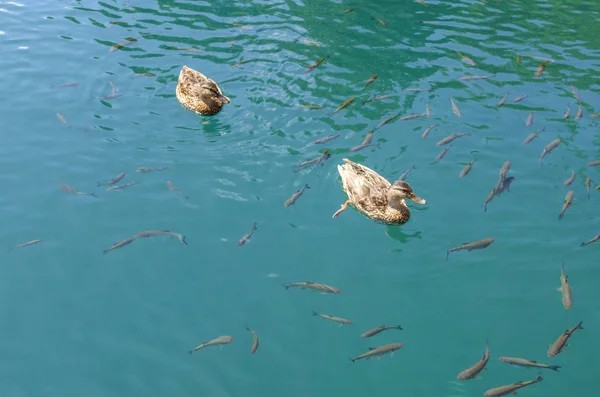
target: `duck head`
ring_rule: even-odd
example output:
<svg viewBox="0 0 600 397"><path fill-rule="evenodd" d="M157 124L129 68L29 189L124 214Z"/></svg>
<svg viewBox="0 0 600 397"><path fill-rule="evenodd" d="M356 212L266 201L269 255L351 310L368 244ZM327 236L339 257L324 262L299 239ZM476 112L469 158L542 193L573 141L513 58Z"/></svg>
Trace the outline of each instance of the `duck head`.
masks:
<svg viewBox="0 0 600 397"><path fill-rule="evenodd" d="M390 207L394 208L398 208L405 205L404 200L408 199L418 204L426 204L426 200L417 196L413 191L411 187L407 182L401 181L395 181L390 187L387 194L388 202Z"/></svg>
<svg viewBox="0 0 600 397"><path fill-rule="evenodd" d="M206 81L201 84L200 89L200 94L202 98L206 100L213 101L217 99L223 103L230 103L230 99L224 95L222 93L220 89L217 84L213 81Z"/></svg>

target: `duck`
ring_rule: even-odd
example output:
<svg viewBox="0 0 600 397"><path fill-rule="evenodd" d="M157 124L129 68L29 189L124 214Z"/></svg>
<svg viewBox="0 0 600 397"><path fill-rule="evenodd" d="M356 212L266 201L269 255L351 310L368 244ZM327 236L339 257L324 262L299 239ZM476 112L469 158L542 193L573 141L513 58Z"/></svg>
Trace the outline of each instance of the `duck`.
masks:
<svg viewBox="0 0 600 397"><path fill-rule="evenodd" d="M349 198L333 216L334 219L341 214L351 204L366 216L376 221L391 225L405 224L410 218L410 211L404 199L408 199L420 205L426 204L426 200L416 195L411 187L407 182L400 180L391 183L372 169L344 158L344 164L337 167L342 181L343 189Z"/></svg>
<svg viewBox="0 0 600 397"><path fill-rule="evenodd" d="M179 102L187 109L199 114L207 116L212 116L217 114L221 111L223 104L230 104L230 99L224 95L216 82L197 71L184 65L180 72L176 89L176 96Z"/></svg>

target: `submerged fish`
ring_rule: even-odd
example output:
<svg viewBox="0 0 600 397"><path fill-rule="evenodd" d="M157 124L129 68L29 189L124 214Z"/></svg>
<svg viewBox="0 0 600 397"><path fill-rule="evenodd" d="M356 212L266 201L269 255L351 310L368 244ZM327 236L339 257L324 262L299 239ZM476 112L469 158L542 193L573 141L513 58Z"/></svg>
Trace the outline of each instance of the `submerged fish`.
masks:
<svg viewBox="0 0 600 397"><path fill-rule="evenodd" d="M233 337L231 336L219 336L219 337L210 341L205 342L199 345L189 352L189 354L191 354L196 351L209 346L222 345L229 344L233 342Z"/></svg>
<svg viewBox="0 0 600 397"><path fill-rule="evenodd" d="M332 293L336 294L341 293L341 290L337 288L324 284L309 281L304 282L297 282L286 284L284 286L286 290L291 289L289 288L297 287L301 289L310 289L316 291L327 293Z"/></svg>
<svg viewBox="0 0 600 397"><path fill-rule="evenodd" d="M576 174L574 170L573 169L572 174L563 184L563 186L567 186L571 185L574 181L576 177Z"/></svg>
<svg viewBox="0 0 600 397"><path fill-rule="evenodd" d="M442 146L447 144L453 141L458 138L465 136L471 136L471 133L455 133L451 135L445 138L444 138L436 143L436 146Z"/></svg>
<svg viewBox="0 0 600 397"><path fill-rule="evenodd" d="M570 109L569 105L567 105L567 109L564 114L563 117L563 119L567 119L569 118L571 113L571 109Z"/></svg>
<svg viewBox="0 0 600 397"><path fill-rule="evenodd" d="M114 244L114 245L107 249L103 250L103 254L105 254L111 251L125 246L135 241L135 237L129 237Z"/></svg>
<svg viewBox="0 0 600 397"><path fill-rule="evenodd" d="M539 363L535 361L522 358L512 357L499 357L499 361L507 363L516 366L528 367L545 369L549 369L558 372L558 369L562 366L554 365L550 365Z"/></svg>
<svg viewBox="0 0 600 397"><path fill-rule="evenodd" d="M138 184L140 182L131 182L124 184L120 185L112 186L106 189L106 191L119 190L124 189L131 186Z"/></svg>
<svg viewBox="0 0 600 397"><path fill-rule="evenodd" d="M462 170L459 175L459 178L462 178L466 176L470 171L473 165L477 160L478 159L474 159L474 160L468 163Z"/></svg>
<svg viewBox="0 0 600 397"><path fill-rule="evenodd" d="M600 160L594 160L592 161L587 163L586 165L589 166L600 166Z"/></svg>
<svg viewBox="0 0 600 397"><path fill-rule="evenodd" d="M173 182L169 180L167 181L166 182L166 186L172 191L185 198L185 199L189 199L189 197L184 194L181 190L172 183Z"/></svg>
<svg viewBox="0 0 600 397"><path fill-rule="evenodd" d="M526 127L528 127L532 125L533 124L534 116L534 111L531 111L528 116L525 123Z"/></svg>
<svg viewBox="0 0 600 397"><path fill-rule="evenodd" d="M520 381L513 384L498 387L487 390L484 394L484 397L499 397L504 396L508 394L515 393L515 395L517 390L530 385L541 382L543 379L539 374L534 380L526 381Z"/></svg>
<svg viewBox="0 0 600 397"><path fill-rule="evenodd" d="M342 318L328 315L319 313L315 311L312 312L313 316L319 316L325 319L342 324L352 324L352 321L347 319Z"/></svg>
<svg viewBox="0 0 600 397"><path fill-rule="evenodd" d="M302 107L306 109L311 109L315 110L318 109L322 109L323 107L319 105L311 105L299 104L298 106Z"/></svg>
<svg viewBox="0 0 600 397"><path fill-rule="evenodd" d="M524 144L527 144L531 142L537 135L545 130L545 127L542 128L532 133L524 140Z"/></svg>
<svg viewBox="0 0 600 397"><path fill-rule="evenodd" d="M528 94L523 94L525 95L522 95L512 100L512 103L517 103L528 97Z"/></svg>
<svg viewBox="0 0 600 397"><path fill-rule="evenodd" d="M377 74L373 74L368 80L365 85L365 89L367 87L377 79L379 75Z"/></svg>
<svg viewBox="0 0 600 397"><path fill-rule="evenodd" d="M257 333L253 330L246 326L246 329L253 334L253 343L250 352L252 354L254 354L257 350L259 346L259 339Z"/></svg>
<svg viewBox="0 0 600 397"><path fill-rule="evenodd" d="M123 179L126 175L126 173L124 172L122 173L121 173L109 181L107 182L97 182L97 186L106 186L113 185Z"/></svg>
<svg viewBox="0 0 600 397"><path fill-rule="evenodd" d="M497 187L496 185L488 195L486 199L483 204L483 209L485 213L487 210L487 206L493 199L493 198L497 196Z"/></svg>
<svg viewBox="0 0 600 397"><path fill-rule="evenodd" d="M580 120L583 115L583 108L581 104L579 104L578 107L578 109L575 116L575 120Z"/></svg>
<svg viewBox="0 0 600 397"><path fill-rule="evenodd" d="M542 162L542 159L548 154L558 147L561 142L561 139L559 138L551 142L547 145L544 148L540 156L540 162Z"/></svg>
<svg viewBox="0 0 600 397"><path fill-rule="evenodd" d="M298 198L302 195L305 190L306 189L310 189L310 186L306 183L302 188L295 192L289 199L285 201L284 206L286 208L294 204Z"/></svg>
<svg viewBox="0 0 600 397"><path fill-rule="evenodd" d="M329 58L329 55L319 59L314 63L305 69L304 73L307 73L318 67L319 65L327 59Z"/></svg>
<svg viewBox="0 0 600 397"><path fill-rule="evenodd" d="M447 251L447 260L450 253L458 251L465 250L470 251L478 249L483 249L487 247L492 244L496 240L493 238L486 238L473 242L467 242L462 244Z"/></svg>
<svg viewBox="0 0 600 397"><path fill-rule="evenodd" d="M511 161L506 160L500 170L499 174L499 178L498 182L496 186L496 190L500 189L500 187L505 179L506 179L507 174L510 169L511 165Z"/></svg>
<svg viewBox="0 0 600 397"><path fill-rule="evenodd" d="M56 113L57 118L64 124L68 126L70 126L70 125L64 116L60 113Z"/></svg>
<svg viewBox="0 0 600 397"><path fill-rule="evenodd" d="M169 168L165 166L166 167L140 167L136 169L136 172L141 173L147 173L151 172L167 170Z"/></svg>
<svg viewBox="0 0 600 397"><path fill-rule="evenodd" d="M400 116L400 114L396 114L396 115L390 117L386 119L379 123L377 127L375 128L380 128L388 123L392 121Z"/></svg>
<svg viewBox="0 0 600 397"><path fill-rule="evenodd" d="M313 144L322 144L328 142L337 138L340 136L340 133L337 133L337 134L324 137L316 140L311 143Z"/></svg>
<svg viewBox="0 0 600 397"><path fill-rule="evenodd" d="M588 176L587 175L585 183L588 195L588 199L590 199L590 195L591 195L590 191L591 187L591 178Z"/></svg>
<svg viewBox="0 0 600 397"><path fill-rule="evenodd" d="M369 351L360 355L350 359L353 363L358 360L364 359L368 360L372 357L377 357L379 360L382 355L389 353L392 355L396 351L402 348L405 345L402 343L393 343L382 346L369 348Z"/></svg>
<svg viewBox="0 0 600 397"><path fill-rule="evenodd" d="M356 100L356 97L351 97L346 100L337 108L332 112L330 116L334 115L336 113L345 108L351 104Z"/></svg>
<svg viewBox="0 0 600 397"><path fill-rule="evenodd" d="M405 170L401 175L398 180L400 181L404 181L411 170L415 169L416 168L414 165Z"/></svg>
<svg viewBox="0 0 600 397"><path fill-rule="evenodd" d="M459 80L463 81L478 80L484 79L488 79L494 76L494 74L490 74L492 75L476 75L464 76L459 79Z"/></svg>
<svg viewBox="0 0 600 397"><path fill-rule="evenodd" d="M327 149L326 149L322 151L320 156L312 159L310 160L305 161L294 166L297 170L311 166L316 166L320 164L323 164L324 162L325 161L331 157L331 155Z"/></svg>
<svg viewBox="0 0 600 397"><path fill-rule="evenodd" d="M541 77L541 76L545 70L546 66L548 62L547 61L543 61L538 68L535 73L535 77Z"/></svg>
<svg viewBox="0 0 600 397"><path fill-rule="evenodd" d="M380 23L381 26L386 27L387 25L387 23L381 19L376 17L372 17L372 20L375 20Z"/></svg>
<svg viewBox="0 0 600 397"><path fill-rule="evenodd" d="M379 144L372 144L371 142L373 134L375 130L376 129L371 129L366 135L364 140L361 144L350 149L348 150L351 152L356 152L370 146L378 146L379 148Z"/></svg>
<svg viewBox="0 0 600 397"><path fill-rule="evenodd" d="M559 219L562 219L563 217L565 212L572 203L573 198L574 196L574 192L573 190L569 190L566 195L565 198L562 209L559 215Z"/></svg>
<svg viewBox="0 0 600 397"><path fill-rule="evenodd" d="M380 333L386 330L396 329L399 330L403 330L403 329L400 325L388 326L383 325L372 329L362 334L361 333L361 338L368 338Z"/></svg>
<svg viewBox="0 0 600 397"><path fill-rule="evenodd" d="M71 82L67 83L55 85L52 87L70 87L79 85L79 83L77 82Z"/></svg>
<svg viewBox="0 0 600 397"><path fill-rule="evenodd" d="M497 107L502 107L505 103L507 100L510 93L511 92L507 92L502 99L498 102Z"/></svg>
<svg viewBox="0 0 600 397"><path fill-rule="evenodd" d="M570 310L573 304L572 293L571 287L568 281L568 276L564 272L564 262L562 262L560 279L561 285L557 290L562 293L562 303L566 310Z"/></svg>
<svg viewBox="0 0 600 397"><path fill-rule="evenodd" d="M421 134L421 139L425 139L434 128L438 126L437 122L436 124L430 126L426 128L422 135Z"/></svg>
<svg viewBox="0 0 600 397"><path fill-rule="evenodd" d="M362 101L363 104L373 101L378 101L391 98L393 96L389 95L381 95L383 96L378 96L368 99Z"/></svg>
<svg viewBox="0 0 600 397"><path fill-rule="evenodd" d="M12 251L12 250L16 249L33 245L43 242L44 241L40 239L36 239L14 246L9 248L8 252Z"/></svg>
<svg viewBox="0 0 600 397"><path fill-rule="evenodd" d="M472 59L457 51L456 51L461 57L462 61L472 66L477 66L477 65Z"/></svg>
<svg viewBox="0 0 600 397"><path fill-rule="evenodd" d="M576 99L580 102L582 102L581 96L580 95L577 89L574 85L571 85L572 92Z"/></svg>
<svg viewBox="0 0 600 397"><path fill-rule="evenodd" d="M430 91L430 89L426 88L408 88L403 91L410 92L421 92Z"/></svg>
<svg viewBox="0 0 600 397"><path fill-rule="evenodd" d="M113 52L117 50L121 49L137 41L137 39L135 38L127 38L126 40L118 44L114 44L108 51L109 52Z"/></svg>
<svg viewBox="0 0 600 397"><path fill-rule="evenodd" d="M356 10L356 8L352 8L344 10L345 15L346 14L352 12Z"/></svg>
<svg viewBox="0 0 600 397"><path fill-rule="evenodd" d="M238 247L243 245L249 241L253 234L256 229L257 231L257 224L258 223L254 222L253 227L250 232L245 235L238 241L237 245Z"/></svg>
<svg viewBox="0 0 600 397"><path fill-rule="evenodd" d="M587 242L583 242L581 243L581 247L583 247L598 241L600 240L600 233L588 241Z"/></svg>
<svg viewBox="0 0 600 397"><path fill-rule="evenodd" d="M565 330L563 334L558 337L554 343L550 345L547 354L548 357L551 358L557 355L562 352L562 350L567 344L568 339L570 338L575 331L579 329L583 329L582 324L582 320L577 325L567 330Z"/></svg>
<svg viewBox="0 0 600 397"><path fill-rule="evenodd" d="M169 235L173 237L176 237L182 244L187 245L186 237L182 234L167 230L146 230L148 231L143 231L135 234L134 237L137 238L146 238L154 236L167 235Z"/></svg>
<svg viewBox="0 0 600 397"><path fill-rule="evenodd" d="M251 61L255 59L253 58L245 60L232 64L232 67L238 67Z"/></svg>
<svg viewBox="0 0 600 397"><path fill-rule="evenodd" d="M88 193L79 191L76 189L70 186L65 184L61 184L60 186L59 184L59 188L64 191L67 192L79 195L87 195L95 197L97 197L98 196L94 193Z"/></svg>
<svg viewBox="0 0 600 397"><path fill-rule="evenodd" d="M453 145L451 144L445 148L436 156L435 161L438 161L442 159Z"/></svg>
<svg viewBox="0 0 600 397"><path fill-rule="evenodd" d="M431 116L431 110L428 104L425 104L425 110L426 108L425 114L429 119Z"/></svg>
<svg viewBox="0 0 600 397"><path fill-rule="evenodd" d="M461 117L461 113L460 110L456 104L452 97L450 97L451 107L452 105L452 110L455 115L459 117Z"/></svg>
<svg viewBox="0 0 600 397"><path fill-rule="evenodd" d="M398 120L405 121L410 120L422 117L424 117L427 115L424 113L422 114L412 114L405 116L402 117Z"/></svg>
<svg viewBox="0 0 600 397"><path fill-rule="evenodd" d="M490 353L489 344L486 339L486 349L484 353L482 358L476 363L470 367L464 370L457 375L457 380L467 380L475 378L480 372L484 369L488 362L490 357Z"/></svg>

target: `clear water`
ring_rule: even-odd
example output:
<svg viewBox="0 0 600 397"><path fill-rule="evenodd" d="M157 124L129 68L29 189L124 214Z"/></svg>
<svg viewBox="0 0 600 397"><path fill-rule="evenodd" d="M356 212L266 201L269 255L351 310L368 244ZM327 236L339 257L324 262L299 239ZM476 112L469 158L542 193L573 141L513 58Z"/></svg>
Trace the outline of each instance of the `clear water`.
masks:
<svg viewBox="0 0 600 397"><path fill-rule="evenodd" d="M538 371L501 364L497 356L517 356L563 366L560 373L544 371L545 381L520 392L528 396L593 395L597 390L600 315L598 245L578 246L598 233L599 191L586 192L585 177L600 183L599 170L584 165L600 156L598 120L589 116L600 109L600 42L597 37L600 7L596 1L456 1L396 2L268 1L242 2L164 1L154 2L28 1L0 2L1 88L2 243L8 248L38 238L44 242L3 254L0 271L0 366L2 396L302 396L337 395L478 396L491 387L534 378ZM407 180L427 204L410 206L413 218L402 227L385 227L351 209L331 220L345 198L335 166L345 157L364 164L392 180L414 164ZM215 79L232 102L213 118L202 117L183 109L174 96L178 73L185 64ZM146 229L169 229L186 235L189 246L167 237L141 240L103 255L112 244ZM432 117L392 122L376 130L373 142L379 144L351 154L348 149L361 143L366 132L391 115L423 112L428 103ZM511 161L512 188L482 211L482 205L506 159ZM348 358L392 341L406 344L395 356L349 364ZM458 383L455 375L481 358L488 337L493 355L486 370L476 379ZM339 296L284 289L281 284L308 279L342 288ZM576 332L565 351L551 360L545 356L549 344L581 319L585 330ZM565 262L575 301L572 311L563 309L558 291L561 260ZM449 247L491 236L497 240L485 250L445 254ZM459 139L441 161L434 163L439 139L457 131L473 134ZM230 346L207 348L189 357L186 351L221 334L236 338ZM321 166L295 173L292 166L315 157L326 147L334 155ZM561 221L558 217L572 170L576 172L574 203ZM126 189L108 192L95 184L126 172L122 183L140 182ZM364 341L358 335L381 324L401 324L405 331L390 331ZM314 311L351 319L355 324L341 327L310 314ZM283 202L305 183L312 187L292 206L284 209ZM542 147L558 137L564 141L539 164ZM584 117L573 120L578 105L569 85L576 86L583 100ZM541 61L526 56L552 57L540 79L533 76ZM250 356L252 338L245 325L257 330L262 345ZM256 221L258 228L248 245L235 246ZM71 195L59 189L61 183L99 197ZM310 142L338 131L341 137L318 147ZM351 106L329 117L334 109L352 95L358 98ZM139 40L115 52L108 49L130 36ZM493 78L462 83L460 76L491 74ZM137 167L169 167L163 171L143 174L134 172ZM458 179L462 166L477 158L468 177ZM304 69L327 54L331 57L309 74ZM362 104L362 100L377 95L393 95L391 99ZM529 146L522 143L528 134L546 128ZM166 188L167 179L183 191L187 200ZM478 67L463 63L456 50L474 59ZM123 96L100 100L111 93L110 80ZM452 114L450 96L457 102L463 117ZM439 123L426 140L420 137L425 127ZM508 90L510 100L499 109L495 106ZM376 72L379 79L364 90L365 81ZM409 93L405 88L428 87L429 92ZM524 122L532 109L536 116L530 128ZM573 112L569 121L561 118L568 104ZM297 104L322 105L322 110L304 109ZM522 93L529 96L519 104L509 102ZM381 27L371 16L383 18L388 27ZM54 87L76 81L78 86Z"/></svg>

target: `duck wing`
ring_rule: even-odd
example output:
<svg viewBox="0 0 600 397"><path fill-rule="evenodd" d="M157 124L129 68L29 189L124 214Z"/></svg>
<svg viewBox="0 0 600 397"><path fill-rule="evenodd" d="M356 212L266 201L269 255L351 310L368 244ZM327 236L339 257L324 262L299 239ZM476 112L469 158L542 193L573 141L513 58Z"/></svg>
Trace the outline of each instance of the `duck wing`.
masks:
<svg viewBox="0 0 600 397"><path fill-rule="evenodd" d="M343 187L352 202L364 206L376 206L378 207L387 205L387 191L391 185L390 182L371 169L363 165L352 162L348 159L344 159L345 165L338 165L338 170L342 178Z"/></svg>

